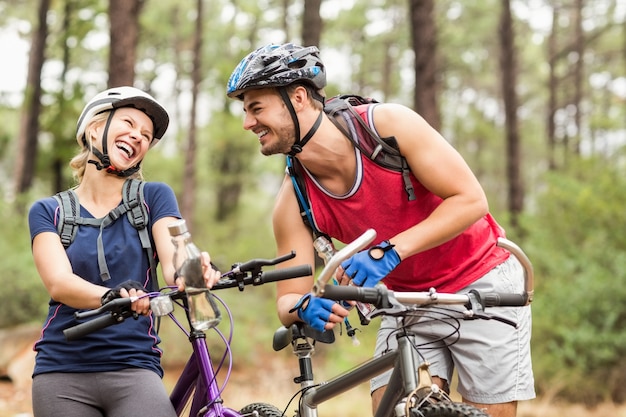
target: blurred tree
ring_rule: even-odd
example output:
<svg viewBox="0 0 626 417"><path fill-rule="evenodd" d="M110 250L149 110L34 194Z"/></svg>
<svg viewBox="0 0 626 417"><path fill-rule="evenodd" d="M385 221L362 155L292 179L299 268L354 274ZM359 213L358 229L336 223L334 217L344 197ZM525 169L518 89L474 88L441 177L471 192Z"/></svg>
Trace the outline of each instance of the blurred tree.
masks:
<svg viewBox="0 0 626 417"><path fill-rule="evenodd" d="M181 213L184 218L189 219L193 219L193 215L195 203L196 187L196 179L197 165L196 161L197 145L197 135L198 129L196 117L197 117L197 104L200 85L203 76L202 67L203 27L204 12L203 11L203 0L196 0L196 10L195 29L192 53L191 90L191 102L189 128L186 142L183 180L183 193L181 197ZM193 222L189 220L190 232L193 233Z"/></svg>
<svg viewBox="0 0 626 417"><path fill-rule="evenodd" d="M434 6L434 0L409 0L412 42L415 59L414 65L415 87L413 91L413 108L428 122L437 130L441 130L441 120L437 100L439 93L437 83L437 38L436 27L433 14Z"/></svg>
<svg viewBox="0 0 626 417"><path fill-rule="evenodd" d="M559 20L559 8L552 8L551 30L548 39L547 44L548 64L549 74L547 86L548 90L547 120L546 127L547 127L548 169L553 170L557 168L556 153L556 122L555 118L558 107L558 100L557 95L559 83L556 66L558 58L557 52L558 48L557 29L557 24Z"/></svg>
<svg viewBox="0 0 626 417"><path fill-rule="evenodd" d="M40 0L38 7L38 23L37 30L33 32L29 60L26 88L20 121L20 126L14 172L15 190L16 194L24 193L32 186L35 170L35 161L37 157L38 149L39 120L41 108L41 74L45 59L46 42L48 34L47 14L50 6L50 0Z"/></svg>
<svg viewBox="0 0 626 417"><path fill-rule="evenodd" d="M508 196L508 206L511 225L515 228L519 227L518 218L523 209L524 199L524 188L521 173L521 162L520 139L517 114L518 110L517 85L517 70L515 36L511 11L510 0L502 0L499 31L500 47L500 66L501 72L502 94L504 105L506 142L506 153Z"/></svg>
<svg viewBox="0 0 626 417"><path fill-rule="evenodd" d="M319 47L321 36L323 23L320 14L320 9L322 0L309 0L304 2L304 9L302 21L302 46L309 46L314 45Z"/></svg>
<svg viewBox="0 0 626 417"><path fill-rule="evenodd" d="M135 76L136 54L139 36L139 16L145 0L109 0L109 23L110 27L109 74L108 86L112 87L128 85L130 86L134 85Z"/></svg>

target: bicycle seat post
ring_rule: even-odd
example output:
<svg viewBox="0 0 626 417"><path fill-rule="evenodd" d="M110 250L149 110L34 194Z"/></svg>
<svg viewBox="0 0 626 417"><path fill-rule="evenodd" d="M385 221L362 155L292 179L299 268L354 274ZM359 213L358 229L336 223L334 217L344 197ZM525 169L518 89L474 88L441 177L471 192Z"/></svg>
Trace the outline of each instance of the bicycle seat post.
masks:
<svg viewBox="0 0 626 417"><path fill-rule="evenodd" d="M312 356L314 352L314 341L306 337L299 337L301 338L296 338L292 341L293 353L297 356L300 370L300 375L293 379L295 383L299 384L302 389L307 388L314 385L314 377L312 361Z"/></svg>

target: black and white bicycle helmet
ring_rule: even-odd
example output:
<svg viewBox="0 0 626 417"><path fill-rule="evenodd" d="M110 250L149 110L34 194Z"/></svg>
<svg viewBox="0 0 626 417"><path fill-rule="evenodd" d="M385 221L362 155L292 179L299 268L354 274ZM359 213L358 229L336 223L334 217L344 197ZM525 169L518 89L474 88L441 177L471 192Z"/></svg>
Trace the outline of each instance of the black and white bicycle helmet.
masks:
<svg viewBox="0 0 626 417"><path fill-rule="evenodd" d="M93 148L93 153L99 158L100 162L90 160L89 163L94 163L99 170L104 169L124 177L130 176L139 169L139 164L127 170L121 171L111 166L107 150L107 136L110 119L116 109L126 107L133 107L145 113L153 121L153 137L150 147L154 146L164 135L169 124L169 115L163 106L151 95L139 89L128 86L122 86L109 89L102 92L93 97L85 106L77 122L76 139L80 146L86 146L85 131L90 120L96 115L104 111L112 110L105 128L102 140L102 153Z"/></svg>
<svg viewBox="0 0 626 417"><path fill-rule="evenodd" d="M242 59L231 75L227 85L227 93L229 97L242 99L243 94L247 89L277 87L283 87L296 82L304 82L309 84L317 90L324 88L326 84L326 77L324 65L320 58L319 50L316 46L304 47L295 45L291 43L280 45L269 45L261 47L252 52Z"/></svg>
<svg viewBox="0 0 626 417"><path fill-rule="evenodd" d="M290 155L294 155L302 151L302 148L314 134L320 125L323 115L321 110L315 123L306 135L301 138L299 121L285 87L291 84L298 83L307 84L312 87L311 96L323 104L325 99L318 91L323 89L326 85L326 78L325 67L320 57L320 51L316 46L303 47L289 43L281 45L269 45L261 47L252 52L242 59L230 76L227 86L227 94L230 98L242 100L245 92L250 89L269 88L276 88L280 94L291 115L294 124L296 140L291 149Z"/></svg>

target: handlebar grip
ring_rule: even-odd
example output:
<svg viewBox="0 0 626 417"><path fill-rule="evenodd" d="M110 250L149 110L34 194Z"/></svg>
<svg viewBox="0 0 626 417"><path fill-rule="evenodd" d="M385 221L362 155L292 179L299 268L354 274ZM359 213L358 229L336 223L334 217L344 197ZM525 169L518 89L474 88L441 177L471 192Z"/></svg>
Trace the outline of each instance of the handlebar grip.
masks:
<svg viewBox="0 0 626 417"><path fill-rule="evenodd" d="M488 293L483 295L483 301L485 307L507 306L512 307L518 307L525 306L528 302L528 295L525 293L521 294L503 293Z"/></svg>
<svg viewBox="0 0 626 417"><path fill-rule="evenodd" d="M299 265L293 267L283 268L270 271L263 272L260 277L261 283L266 283L299 277L312 275L312 269L310 265Z"/></svg>
<svg viewBox="0 0 626 417"><path fill-rule="evenodd" d="M380 289L377 287L363 287L348 285L328 285L324 287L324 291L322 295L323 298L331 299L337 301L350 300L373 304L376 306L380 306L382 295Z"/></svg>
<svg viewBox="0 0 626 417"><path fill-rule="evenodd" d="M66 329L63 332L64 336L67 341L71 341L79 339L91 333L104 328L118 323L113 314L106 314L106 315L99 317L77 325Z"/></svg>

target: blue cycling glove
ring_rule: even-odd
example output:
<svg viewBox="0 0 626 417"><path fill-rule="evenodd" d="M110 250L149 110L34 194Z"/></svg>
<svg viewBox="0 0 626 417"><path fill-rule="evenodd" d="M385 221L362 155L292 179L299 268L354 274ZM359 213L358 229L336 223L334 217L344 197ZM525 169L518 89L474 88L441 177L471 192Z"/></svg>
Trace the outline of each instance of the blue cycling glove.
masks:
<svg viewBox="0 0 626 417"><path fill-rule="evenodd" d="M393 245L388 241L382 241L379 245L371 247L369 250L360 252L341 263L341 265L345 272L353 281L354 285L368 287L373 287L382 279L398 266L401 260ZM382 250L382 255L379 254Z"/></svg>
<svg viewBox="0 0 626 417"><path fill-rule="evenodd" d="M304 295L289 312L297 311L298 317L314 329L323 332L325 324L329 321L330 315L332 312L332 307L336 302L333 300L316 297L309 293Z"/></svg>

